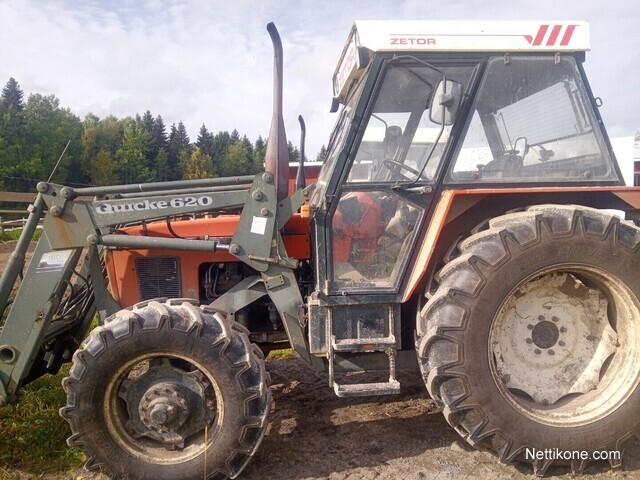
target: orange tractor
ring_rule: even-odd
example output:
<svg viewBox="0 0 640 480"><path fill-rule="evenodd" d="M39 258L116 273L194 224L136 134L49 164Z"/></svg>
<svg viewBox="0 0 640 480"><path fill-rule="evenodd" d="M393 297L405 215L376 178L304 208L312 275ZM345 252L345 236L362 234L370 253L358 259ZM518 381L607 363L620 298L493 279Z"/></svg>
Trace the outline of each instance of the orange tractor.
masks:
<svg viewBox="0 0 640 480"><path fill-rule="evenodd" d="M275 26L268 26L276 50L274 112L264 173L256 176L123 186L76 188L41 182L28 224L0 281L0 305L6 316L0 332L0 403L9 403L22 385L73 360L65 385L68 397L61 414L71 425L69 443L85 450L88 466L125 478L236 478L256 451L266 431L271 398L263 353L289 347L315 369L327 371L330 385L340 397L399 394L396 368L414 368L454 429L473 446L492 451L502 462L525 461L541 476L554 461L581 472L597 450L617 451L611 466L620 467L625 443L640 433L640 230L637 226L640 190L625 186L582 66L589 43L588 26L582 22L355 22L334 74L334 110L339 112L325 162L313 184L289 188L289 169L282 113L282 50ZM36 224L44 216L44 231L14 299L9 301L24 265L24 254ZM373 383L345 383L340 371L383 367L385 380ZM538 455L550 449L579 455ZM89 332L96 310L101 324Z"/></svg>

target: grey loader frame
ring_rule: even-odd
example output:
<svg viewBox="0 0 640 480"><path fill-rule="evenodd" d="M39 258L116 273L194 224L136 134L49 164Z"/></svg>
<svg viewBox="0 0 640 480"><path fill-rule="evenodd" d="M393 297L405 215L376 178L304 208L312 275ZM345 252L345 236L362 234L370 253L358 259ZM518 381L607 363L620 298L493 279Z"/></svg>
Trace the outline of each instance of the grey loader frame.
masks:
<svg viewBox="0 0 640 480"><path fill-rule="evenodd" d="M10 403L21 385L43 373L55 372L62 362L68 361L86 334L97 309L101 320L121 309L108 291L101 263L101 252L106 248L139 249L168 249L204 252L226 250L260 274L246 279L214 302L212 306L232 320L236 311L267 294L280 314L292 347L306 362L315 363L320 360L310 354L304 330L303 301L294 272L299 262L287 256L280 229L308 198L314 186L307 187L278 202L274 176L267 172L253 176L76 189L49 183L40 183L26 226L0 280L0 313L8 315L0 331L0 406ZM238 227L230 244L222 244L212 239L187 239L121 235L116 233L119 226L185 215L211 213L240 213ZM43 232L13 301L9 299L25 264L25 255L33 234L43 216ZM68 308L73 292L83 291L82 304L75 308Z"/></svg>

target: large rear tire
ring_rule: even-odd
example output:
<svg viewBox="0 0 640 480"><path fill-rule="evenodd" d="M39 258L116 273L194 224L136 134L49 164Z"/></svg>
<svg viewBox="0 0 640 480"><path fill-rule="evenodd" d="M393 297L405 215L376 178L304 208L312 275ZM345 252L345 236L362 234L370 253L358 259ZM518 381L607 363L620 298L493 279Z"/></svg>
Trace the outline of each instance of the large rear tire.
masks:
<svg viewBox="0 0 640 480"><path fill-rule="evenodd" d="M67 395L67 405L59 413L70 423L72 434L67 443L82 449L88 458L85 468L102 470L114 477L145 479L172 479L235 478L246 465L260 444L266 429L271 396L262 353L258 347L250 343L245 328L229 323L218 314L190 300L171 300L164 303L154 301L142 303L109 317L104 325L95 329L84 343L84 348L76 352L70 374L63 382Z"/></svg>
<svg viewBox="0 0 640 480"><path fill-rule="evenodd" d="M541 476L552 463L569 464L574 472L581 472L597 452L615 452L601 457L619 467L625 442L640 433L640 230L608 213L589 208L545 205L492 219L485 231L474 234L459 245L459 256L447 264L436 277L437 287L418 316L418 359L428 390L435 401L443 407L446 419L471 445L495 452L502 462L522 461L533 464L534 471Z"/></svg>

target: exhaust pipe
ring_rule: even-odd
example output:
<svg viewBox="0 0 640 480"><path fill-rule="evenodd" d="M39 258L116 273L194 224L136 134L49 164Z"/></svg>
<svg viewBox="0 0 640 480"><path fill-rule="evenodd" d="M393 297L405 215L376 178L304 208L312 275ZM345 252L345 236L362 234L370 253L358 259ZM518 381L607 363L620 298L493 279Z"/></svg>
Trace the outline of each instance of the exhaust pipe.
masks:
<svg viewBox="0 0 640 480"><path fill-rule="evenodd" d="M301 129L300 150L300 155L299 164L296 177L295 189L297 190L305 188L306 184L306 181L304 169L305 145L306 130L306 126L302 115L299 115L298 118L300 125Z"/></svg>
<svg viewBox="0 0 640 480"><path fill-rule="evenodd" d="M283 108L283 52L281 40L278 31L273 22L267 24L267 29L273 43L274 57L273 113L272 120L265 156L265 170L274 175L276 191L277 201L281 201L288 196L289 158L288 146L286 136L282 112Z"/></svg>

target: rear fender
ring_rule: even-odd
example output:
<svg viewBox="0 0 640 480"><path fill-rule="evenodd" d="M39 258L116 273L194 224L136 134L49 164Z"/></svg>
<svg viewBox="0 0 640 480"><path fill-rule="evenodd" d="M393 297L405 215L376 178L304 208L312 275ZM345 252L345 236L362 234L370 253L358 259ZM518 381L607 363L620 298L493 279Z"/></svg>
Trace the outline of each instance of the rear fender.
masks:
<svg viewBox="0 0 640 480"><path fill-rule="evenodd" d="M403 293L402 301L406 302L414 296L422 293L435 272L443 265L447 254L461 238L468 236L474 227L494 217L532 205L541 204L571 204L587 206L600 209L622 210L630 218L637 218L640 211L640 188L628 187L544 187L540 188L521 188L458 190L443 190L422 233L422 241L415 254L412 262L413 268L407 272L407 281Z"/></svg>

